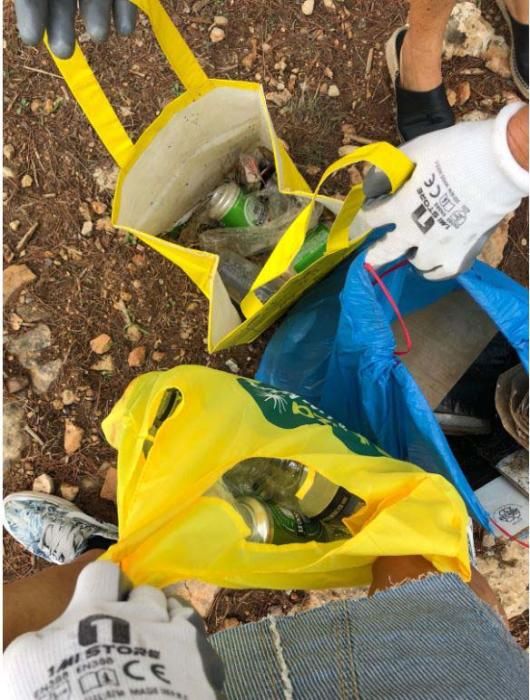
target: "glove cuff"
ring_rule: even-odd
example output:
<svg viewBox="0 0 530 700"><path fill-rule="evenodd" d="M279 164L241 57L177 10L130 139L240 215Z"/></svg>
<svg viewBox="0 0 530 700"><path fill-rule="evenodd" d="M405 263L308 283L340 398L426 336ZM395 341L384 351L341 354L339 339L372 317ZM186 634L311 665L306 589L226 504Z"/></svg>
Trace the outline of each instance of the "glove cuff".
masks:
<svg viewBox="0 0 530 700"><path fill-rule="evenodd" d="M521 197L527 196L529 187L529 174L527 170L520 166L512 154L508 142L508 124L510 120L518 111L526 106L524 102L516 102L506 106L500 111L495 120L493 135L493 149L495 158L499 167L512 184L518 189Z"/></svg>

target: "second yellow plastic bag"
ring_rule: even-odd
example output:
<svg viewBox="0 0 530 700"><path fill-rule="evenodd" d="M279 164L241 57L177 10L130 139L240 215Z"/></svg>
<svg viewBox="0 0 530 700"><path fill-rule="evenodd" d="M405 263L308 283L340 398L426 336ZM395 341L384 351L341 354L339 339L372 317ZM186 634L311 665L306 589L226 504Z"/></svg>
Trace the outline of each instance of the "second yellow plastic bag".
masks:
<svg viewBox="0 0 530 700"><path fill-rule="evenodd" d="M379 556L422 555L442 572L456 572L466 581L470 575L466 531L468 519L464 503L452 485L439 475L428 473L407 462L392 459L361 436L350 431L301 398L248 379L197 366L183 366L169 371L148 373L134 380L102 425L107 439L118 451L118 489L119 541L104 556L118 563L135 584L169 585L181 579L198 578L224 587L307 588L347 587L370 582L372 562ZM352 538L327 543L313 542L279 545L248 542L249 529L239 514L227 501L204 495L232 466L249 457L271 457L292 459L361 497L367 504L347 520Z"/></svg>

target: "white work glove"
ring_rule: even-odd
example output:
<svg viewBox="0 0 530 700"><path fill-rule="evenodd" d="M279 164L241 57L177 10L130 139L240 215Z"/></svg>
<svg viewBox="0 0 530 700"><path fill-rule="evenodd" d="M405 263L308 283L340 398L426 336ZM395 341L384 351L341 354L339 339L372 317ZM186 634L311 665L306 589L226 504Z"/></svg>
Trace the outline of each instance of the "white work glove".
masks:
<svg viewBox="0 0 530 700"><path fill-rule="evenodd" d="M206 700L218 697L213 686L221 690L223 675L221 662L192 618L197 613L173 599L167 600L162 591L149 586L134 588L125 600L120 584L119 566L109 562L100 561L89 564L79 575L74 595L64 614L44 629L22 635L11 643L4 654L3 694L5 698L46 700L57 698L90 700L123 697L152 697L185 698L189 700Z"/></svg>
<svg viewBox="0 0 530 700"><path fill-rule="evenodd" d="M416 165L410 179L392 196L367 201L350 228L351 240L371 229L395 223L395 229L376 242L368 251L366 261L377 268L405 255L427 280L440 280L452 277L469 268L500 220L519 206L522 197L528 195L528 173L513 158L507 142L507 125L512 116L523 107L523 102L505 106L496 118L478 122L463 122L449 128L424 135L404 145L400 148ZM379 171L368 176L364 188L368 198L389 192L389 180Z"/></svg>

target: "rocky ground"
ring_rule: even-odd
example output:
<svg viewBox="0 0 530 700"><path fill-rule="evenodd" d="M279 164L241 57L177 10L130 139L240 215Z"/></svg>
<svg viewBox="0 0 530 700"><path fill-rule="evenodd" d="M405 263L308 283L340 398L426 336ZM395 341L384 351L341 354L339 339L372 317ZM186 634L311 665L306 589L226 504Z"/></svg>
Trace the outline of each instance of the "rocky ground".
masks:
<svg viewBox="0 0 530 700"><path fill-rule="evenodd" d="M23 48L16 36L12 5L5 4L4 73L4 422L4 492L35 488L55 491L93 515L115 521L112 497L115 455L102 436L99 424L132 378L145 371L168 368L180 363L197 363L252 376L270 331L255 343L211 356L206 352L207 306L199 292L177 268L113 228L109 217L117 170L62 82L44 49ZM210 76L254 80L263 83L276 129L309 182L316 183L325 166L356 145L379 139L398 144L394 123L392 96L384 63L384 43L391 31L406 18L406 2L377 3L372 0L261 1L200 0L177 3L172 15ZM484 0L481 13L470 3L459 3L446 53L445 73L449 96L459 119L486 119L516 95L509 75L505 28L492 0ZM162 58L144 19L133 37L95 47L82 32L79 41L133 139L182 88ZM338 596L358 596L360 591L307 592L221 591L189 582L179 587L197 603L211 631L267 615L293 612ZM480 551L483 561L498 562L492 575L508 601L514 629L524 645L528 630L526 583L518 575L527 552L499 542ZM497 231L486 258L522 283L527 284L528 248L527 203ZM4 570L6 582L43 567L6 536ZM360 172L353 170L331 181L331 192L344 194Z"/></svg>

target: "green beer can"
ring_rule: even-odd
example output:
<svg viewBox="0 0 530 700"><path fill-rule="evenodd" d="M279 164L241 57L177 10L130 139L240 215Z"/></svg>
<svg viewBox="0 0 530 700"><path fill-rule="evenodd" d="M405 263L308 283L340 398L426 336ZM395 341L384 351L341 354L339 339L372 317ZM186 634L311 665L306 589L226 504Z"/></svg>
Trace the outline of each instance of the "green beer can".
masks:
<svg viewBox="0 0 530 700"><path fill-rule="evenodd" d="M215 190L210 196L209 216L213 219L219 221L223 226L231 228L250 227L260 226L266 221L267 209L265 203L255 195L246 193L233 181L222 185Z"/></svg>
<svg viewBox="0 0 530 700"><path fill-rule="evenodd" d="M237 500L237 506L243 518L251 530L249 541L276 544L285 544L297 542L318 541L326 541L327 537L324 528L318 520L311 520L296 511L250 497L246 497Z"/></svg>

